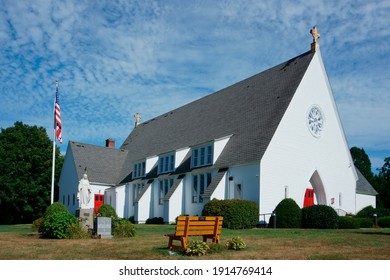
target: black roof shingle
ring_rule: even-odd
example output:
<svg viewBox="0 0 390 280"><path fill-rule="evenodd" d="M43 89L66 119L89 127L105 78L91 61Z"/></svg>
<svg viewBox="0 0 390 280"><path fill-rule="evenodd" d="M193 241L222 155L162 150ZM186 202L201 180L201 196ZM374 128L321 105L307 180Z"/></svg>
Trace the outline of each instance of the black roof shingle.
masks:
<svg viewBox="0 0 390 280"><path fill-rule="evenodd" d="M214 167L219 168L260 161L273 136L313 57L314 52L307 52L226 88L171 111L145 122L134 128L120 148L128 151L128 155L119 178L119 183L127 181L131 172L133 162L165 153L172 152L180 148L191 147L204 143L210 142L216 139L232 135L224 150L216 162Z"/></svg>

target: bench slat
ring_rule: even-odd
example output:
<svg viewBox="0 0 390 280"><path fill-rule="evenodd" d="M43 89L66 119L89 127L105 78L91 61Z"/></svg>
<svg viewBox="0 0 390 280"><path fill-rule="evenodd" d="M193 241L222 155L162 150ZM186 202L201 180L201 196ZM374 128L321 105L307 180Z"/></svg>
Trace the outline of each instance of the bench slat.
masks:
<svg viewBox="0 0 390 280"><path fill-rule="evenodd" d="M219 243L220 241L219 236L222 231L223 217L214 217L208 216L204 217L192 216L178 216L177 220L175 232L176 233L164 235L169 237L169 241L168 245L169 249L177 249L181 248L185 250L187 246L187 236L203 236L203 240L205 243L207 239L212 239L212 242ZM181 246L173 245L173 240L178 240L181 242Z"/></svg>

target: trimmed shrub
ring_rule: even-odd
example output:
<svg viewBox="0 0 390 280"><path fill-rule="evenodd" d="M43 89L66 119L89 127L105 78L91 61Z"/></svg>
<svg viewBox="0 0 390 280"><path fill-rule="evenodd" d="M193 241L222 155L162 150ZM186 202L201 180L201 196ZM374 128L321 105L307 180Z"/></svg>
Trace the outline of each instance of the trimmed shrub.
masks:
<svg viewBox="0 0 390 280"><path fill-rule="evenodd" d="M70 213L69 212L64 204L58 202L54 202L54 203L47 207L45 212L44 217L50 216L52 214L60 212L66 213Z"/></svg>
<svg viewBox="0 0 390 280"><path fill-rule="evenodd" d="M353 219L359 222L359 227L362 228L371 228L375 225L374 224L373 218L362 218L354 217Z"/></svg>
<svg viewBox="0 0 390 280"><path fill-rule="evenodd" d="M356 214L356 217L363 218L373 218L374 214L377 214L379 218L380 217L383 217L390 216L390 209L386 208L378 208L376 209L371 206L367 206L361 210Z"/></svg>
<svg viewBox="0 0 390 280"><path fill-rule="evenodd" d="M339 217L336 212L332 207L325 205L315 205L307 207L302 209L302 227L305 228L328 229L334 229L338 228Z"/></svg>
<svg viewBox="0 0 390 280"><path fill-rule="evenodd" d="M388 217L379 217L378 220L378 226L382 227L383 228L390 228L390 216L386 216Z"/></svg>
<svg viewBox="0 0 390 280"><path fill-rule="evenodd" d="M103 204L98 210L97 213L101 215L103 217L105 217L118 218L118 217L114 209L111 205L107 204Z"/></svg>
<svg viewBox="0 0 390 280"><path fill-rule="evenodd" d="M360 221L352 217L344 216L346 217L339 217L339 229L359 229L360 227Z"/></svg>
<svg viewBox="0 0 390 280"><path fill-rule="evenodd" d="M276 207L274 211L276 215L276 227L279 228L300 228L301 226L301 209L294 200L290 198L286 198L281 201Z"/></svg>
<svg viewBox="0 0 390 280"><path fill-rule="evenodd" d="M68 212L55 212L57 213L52 213L44 218L44 220L39 230L43 237L47 238L62 239L68 237L68 229L69 225L77 223L77 219L72 215Z"/></svg>
<svg viewBox="0 0 390 280"><path fill-rule="evenodd" d="M232 200L221 200L213 199L206 204L202 212L203 216L224 216L223 227L231 229L241 229L252 228L256 226L258 222L259 216L259 210L258 206L255 202L251 201L234 199Z"/></svg>
<svg viewBox="0 0 390 280"><path fill-rule="evenodd" d="M164 219L161 217L153 217L155 218L151 218L147 219L145 223L148 224L164 224Z"/></svg>
<svg viewBox="0 0 390 280"><path fill-rule="evenodd" d="M112 221L113 226L112 233L113 231L113 236L116 237L121 238L134 237L136 232L134 225L128 220L124 219L113 219L113 223Z"/></svg>
<svg viewBox="0 0 390 280"><path fill-rule="evenodd" d="M374 213L376 212L375 208L372 207L372 206L368 206L359 211L356 215L356 217L361 218L372 218Z"/></svg>

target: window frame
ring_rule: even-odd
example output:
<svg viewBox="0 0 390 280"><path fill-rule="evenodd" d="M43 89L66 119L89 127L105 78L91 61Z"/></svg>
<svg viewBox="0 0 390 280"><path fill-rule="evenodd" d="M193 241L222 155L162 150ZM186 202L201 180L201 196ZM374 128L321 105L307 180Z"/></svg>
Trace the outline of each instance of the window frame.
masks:
<svg viewBox="0 0 390 280"><path fill-rule="evenodd" d="M175 153L168 153L170 154L166 154L159 156L158 165L158 172L159 176L161 174L170 173L175 171Z"/></svg>
<svg viewBox="0 0 390 280"><path fill-rule="evenodd" d="M202 173L192 174L192 187L191 200L192 204L203 203L203 199L202 196L205 192L209 186L212 180L212 173L210 172L206 172Z"/></svg>
<svg viewBox="0 0 390 280"><path fill-rule="evenodd" d="M134 179L141 178L145 177L146 173L145 168L146 170L146 162L144 159L143 161L139 161L134 163L133 166L133 171L132 178Z"/></svg>
<svg viewBox="0 0 390 280"><path fill-rule="evenodd" d="M205 145L199 146L192 148L191 161L191 168L196 168L205 166L209 166L213 164L214 154L214 143L210 143Z"/></svg>

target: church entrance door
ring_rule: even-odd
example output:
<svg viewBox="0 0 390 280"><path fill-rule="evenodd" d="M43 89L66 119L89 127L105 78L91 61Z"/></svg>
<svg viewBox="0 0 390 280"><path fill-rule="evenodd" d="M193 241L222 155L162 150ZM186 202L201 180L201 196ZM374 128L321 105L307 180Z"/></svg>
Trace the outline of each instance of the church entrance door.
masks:
<svg viewBox="0 0 390 280"><path fill-rule="evenodd" d="M314 205L314 191L313 189L307 188L305 192L304 201L303 207L306 207Z"/></svg>
<svg viewBox="0 0 390 280"><path fill-rule="evenodd" d="M100 206L104 204L104 195L100 194L95 194L94 197L94 212L96 213L100 207Z"/></svg>

